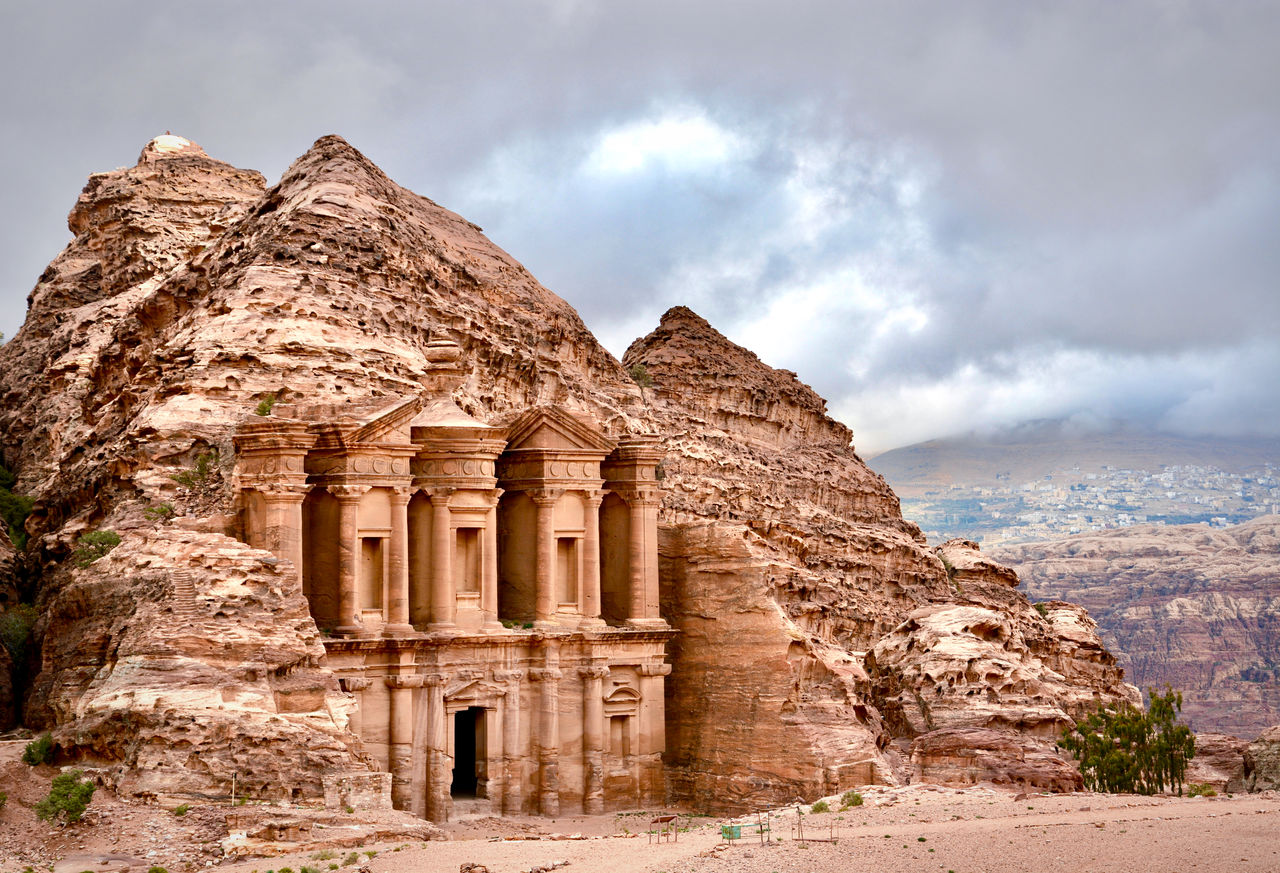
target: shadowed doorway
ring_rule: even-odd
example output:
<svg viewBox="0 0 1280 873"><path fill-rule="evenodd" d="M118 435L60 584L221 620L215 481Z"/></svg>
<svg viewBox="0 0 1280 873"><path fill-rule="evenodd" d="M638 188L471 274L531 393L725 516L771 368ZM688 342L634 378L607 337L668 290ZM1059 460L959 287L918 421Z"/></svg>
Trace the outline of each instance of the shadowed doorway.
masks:
<svg viewBox="0 0 1280 873"><path fill-rule="evenodd" d="M474 798L484 796L485 775L483 771L485 765L484 710L478 707L470 707L454 713L454 764L450 795L456 798Z"/></svg>

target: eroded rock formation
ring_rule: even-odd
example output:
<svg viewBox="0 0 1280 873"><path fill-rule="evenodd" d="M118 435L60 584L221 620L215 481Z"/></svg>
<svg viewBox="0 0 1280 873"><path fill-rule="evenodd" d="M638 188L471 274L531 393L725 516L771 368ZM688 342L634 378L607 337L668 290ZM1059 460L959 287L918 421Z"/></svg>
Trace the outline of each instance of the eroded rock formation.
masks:
<svg viewBox="0 0 1280 873"><path fill-rule="evenodd" d="M1085 606L1100 626L1104 641L1118 654L1130 680L1143 688L1170 685L1184 695L1182 718L1196 730L1252 737L1280 720L1280 517L1268 516L1234 527L1214 530L1202 525L1162 527L1140 526L1071 537L1056 541L1000 547L993 554L1013 565L1034 597L1067 599Z"/></svg>
<svg viewBox="0 0 1280 873"><path fill-rule="evenodd" d="M1004 730L1025 751L1091 704L1133 695L1082 611L1056 602L1041 616L1015 588L1017 578L961 542L944 548L952 574L901 512L891 489L852 451L849 429L827 417L823 400L788 371L773 370L683 307L668 311L658 328L627 351L625 368L643 364L655 384L641 390L569 307L464 219L396 185L337 136L322 138L268 190L259 175L215 161L184 139L162 136L147 146L136 166L92 177L69 219L75 238L39 280L23 331L0 351L0 425L5 463L37 501L22 562L39 580L41 670L27 697L26 719L53 728L65 752L109 764L126 790L226 793L229 768L263 795L317 795L325 775L370 769L370 759L346 726L348 698L338 691L301 593L268 552L247 547L235 503L232 430L263 399L327 410L332 420L419 390L429 377L432 340L458 343L465 372L455 400L465 413L492 422L538 404L555 404L590 419L609 435L663 434L666 456L660 539L663 613L681 633L669 647L667 766L672 797L707 808L737 807L910 778L909 747L943 748L942 729ZM68 558L81 531L110 528L124 539L113 553L86 568Z"/></svg>

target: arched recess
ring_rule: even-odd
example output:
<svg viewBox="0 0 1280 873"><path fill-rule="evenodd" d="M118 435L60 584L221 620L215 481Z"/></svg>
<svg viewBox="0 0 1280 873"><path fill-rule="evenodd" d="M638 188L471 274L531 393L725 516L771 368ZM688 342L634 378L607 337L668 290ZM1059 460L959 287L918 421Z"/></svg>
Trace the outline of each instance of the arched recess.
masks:
<svg viewBox="0 0 1280 873"><path fill-rule="evenodd" d="M498 543L499 557L498 610L500 618L522 622L532 622L535 616L536 596L536 509L530 497L523 492L515 491L503 495L498 506Z"/></svg>
<svg viewBox="0 0 1280 873"><path fill-rule="evenodd" d="M432 507L426 494L420 491L414 494L407 507L409 539L408 543L410 624L419 629L424 629L430 621L431 561L431 539Z"/></svg>
<svg viewBox="0 0 1280 873"><path fill-rule="evenodd" d="M601 590L601 616L609 625L620 625L630 616L629 541L629 509L625 502L615 494L609 492L601 502L599 527Z"/></svg>
<svg viewBox="0 0 1280 873"><path fill-rule="evenodd" d="M309 603L313 619L322 630L331 630L339 624L338 558L339 526L339 501L322 488L313 488L303 502L303 589Z"/></svg>

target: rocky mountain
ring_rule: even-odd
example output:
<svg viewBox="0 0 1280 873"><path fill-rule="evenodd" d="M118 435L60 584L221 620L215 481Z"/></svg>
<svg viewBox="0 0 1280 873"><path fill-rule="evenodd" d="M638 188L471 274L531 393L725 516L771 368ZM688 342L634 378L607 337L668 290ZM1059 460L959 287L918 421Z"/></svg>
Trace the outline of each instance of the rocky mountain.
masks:
<svg viewBox="0 0 1280 873"><path fill-rule="evenodd" d="M222 164L179 136L149 142L135 166L92 176L68 220L75 237L38 280L24 329L0 351L0 452L34 503L25 549L13 559L16 590L39 609L30 681L20 707L28 725L53 728L63 754L98 766L118 788L143 793L220 793L233 771L250 792L268 796L283 770L311 797L324 774L372 766L348 728L350 700L338 687L295 577L279 573L272 554L243 545L231 495L233 428L266 397L351 410L419 391L428 371L427 344L445 338L462 346L466 377L455 399L468 414L491 422L534 403L558 403L615 434L657 432L667 441L661 535L663 613L681 633L670 648L667 758L672 798L711 808L730 808L932 772L961 781L1026 771L997 761L1002 754L1036 762L1057 729L1096 702L1134 696L1085 614L1065 603L1039 613L1016 589L1016 578L965 543L947 544L940 558L901 514L896 496L851 448L849 429L826 416L824 401L791 373L768 367L685 308L674 309L619 362L600 346L574 311L460 216L398 186L340 137L322 137L269 189L259 174ZM935 731L968 729L984 751L966 768L941 766L965 737L911 747ZM76 552L78 537L91 530L116 531L121 545L90 565ZM653 387L638 387L626 370L643 364ZM1019 736L1001 743L981 731Z"/></svg>
<svg viewBox="0 0 1280 873"><path fill-rule="evenodd" d="M1183 717L1194 729L1251 738L1280 721L1280 517L1271 516L1219 530L1200 525L1159 527L1141 526L1052 541L994 548L991 553L1015 567L1032 597L1067 599L1085 606L1099 625L1108 647L1117 652L1130 680L1142 687L1170 685L1184 693Z"/></svg>

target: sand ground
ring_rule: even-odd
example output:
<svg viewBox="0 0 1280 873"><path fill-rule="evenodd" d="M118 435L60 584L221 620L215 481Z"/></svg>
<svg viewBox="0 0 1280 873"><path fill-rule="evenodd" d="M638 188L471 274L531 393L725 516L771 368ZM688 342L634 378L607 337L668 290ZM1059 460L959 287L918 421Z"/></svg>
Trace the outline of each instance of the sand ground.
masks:
<svg viewBox="0 0 1280 873"><path fill-rule="evenodd" d="M0 743L0 786L10 797L0 816L0 871L18 873L28 866L42 873L144 871L154 864L174 873L213 869L235 873L312 873L400 873L456 873L464 863L484 864L490 873L514 873L567 860L566 873L641 871L673 873L818 873L832 871L888 873L1005 873L1009 871L1155 873L1280 871L1280 797L1274 793L1198 799L1085 794L1028 796L984 786L958 790L924 786L864 789L864 804L844 811L803 816L804 840L798 838L795 807L771 813L771 839L763 845L754 835L726 846L719 830L728 817L684 816L677 842L654 842L645 836L654 810L586 817L457 820L446 826L449 841L396 840L359 846L326 850L314 848L277 857L230 861L221 857L220 839L225 835L226 804L196 804L181 818L162 806L127 801L101 789L81 824L60 828L38 821L31 810L56 770L50 767L29 768L17 762L21 743ZM107 863L111 853L128 857Z"/></svg>

